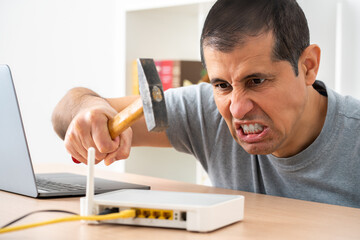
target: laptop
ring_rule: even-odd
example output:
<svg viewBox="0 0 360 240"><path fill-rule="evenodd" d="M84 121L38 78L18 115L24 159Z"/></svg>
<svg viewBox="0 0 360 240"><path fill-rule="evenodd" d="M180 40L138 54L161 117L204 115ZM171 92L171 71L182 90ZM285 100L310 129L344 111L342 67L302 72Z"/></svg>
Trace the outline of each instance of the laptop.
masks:
<svg viewBox="0 0 360 240"><path fill-rule="evenodd" d="M11 74L10 69L7 65L0 65L0 157L0 190L11 192L36 198L79 196L85 195L86 189L86 176L69 173L34 174L31 158L26 138L14 85ZM95 194L122 189L151 189L148 186L110 180L95 178Z"/></svg>

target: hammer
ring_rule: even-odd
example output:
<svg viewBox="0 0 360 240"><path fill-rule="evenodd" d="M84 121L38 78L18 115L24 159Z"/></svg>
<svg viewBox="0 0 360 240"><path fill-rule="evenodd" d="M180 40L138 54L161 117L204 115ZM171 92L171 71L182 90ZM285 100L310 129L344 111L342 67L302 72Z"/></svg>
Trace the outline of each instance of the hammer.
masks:
<svg viewBox="0 0 360 240"><path fill-rule="evenodd" d="M143 115L144 115L148 131L158 132L163 131L168 127L168 123L166 107L162 84L155 66L153 59L138 59L137 62L138 69L139 87L141 97L128 106L120 112L112 119L108 120L108 128L112 139L114 139ZM72 160L76 163L80 163L79 161L72 157Z"/></svg>
<svg viewBox="0 0 360 240"><path fill-rule="evenodd" d="M168 126L167 112L162 84L155 66L153 59L138 59L137 62L138 69L139 87L141 97L116 115L113 119L109 120L108 126L111 137L114 139L122 133L125 129L129 127L144 114L148 131L160 132L165 130Z"/></svg>

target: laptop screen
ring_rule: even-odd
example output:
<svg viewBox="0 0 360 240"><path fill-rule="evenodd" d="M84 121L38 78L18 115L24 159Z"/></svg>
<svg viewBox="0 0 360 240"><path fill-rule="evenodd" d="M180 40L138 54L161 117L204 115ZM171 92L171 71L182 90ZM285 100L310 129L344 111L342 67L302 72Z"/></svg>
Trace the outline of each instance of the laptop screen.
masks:
<svg viewBox="0 0 360 240"><path fill-rule="evenodd" d="M9 67L6 65L0 65L0 158L0 189L7 191L26 195L36 197L37 193L34 174L31 162L25 135L22 122L16 94Z"/></svg>

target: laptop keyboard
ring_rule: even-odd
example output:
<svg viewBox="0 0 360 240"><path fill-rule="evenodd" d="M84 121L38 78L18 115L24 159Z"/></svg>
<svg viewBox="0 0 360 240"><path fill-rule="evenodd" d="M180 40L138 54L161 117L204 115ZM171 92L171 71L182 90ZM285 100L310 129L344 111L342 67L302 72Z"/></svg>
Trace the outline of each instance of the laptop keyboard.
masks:
<svg viewBox="0 0 360 240"><path fill-rule="evenodd" d="M69 184L61 183L43 179L36 179L36 183L39 190L49 192L69 192L74 191L85 190L86 188L86 187L81 185L75 184Z"/></svg>

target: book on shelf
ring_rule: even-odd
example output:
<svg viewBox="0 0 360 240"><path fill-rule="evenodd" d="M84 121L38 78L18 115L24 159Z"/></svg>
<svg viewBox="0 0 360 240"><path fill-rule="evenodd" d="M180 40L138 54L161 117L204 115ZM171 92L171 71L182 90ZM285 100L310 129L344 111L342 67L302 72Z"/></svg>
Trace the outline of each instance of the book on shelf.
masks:
<svg viewBox="0 0 360 240"><path fill-rule="evenodd" d="M154 60L161 81L163 85L163 90L165 91L170 88L173 88L197 84L201 82L209 82L207 74L200 61L176 60ZM137 64L135 59L132 65L132 94L137 95L139 94L139 87L137 71Z"/></svg>

